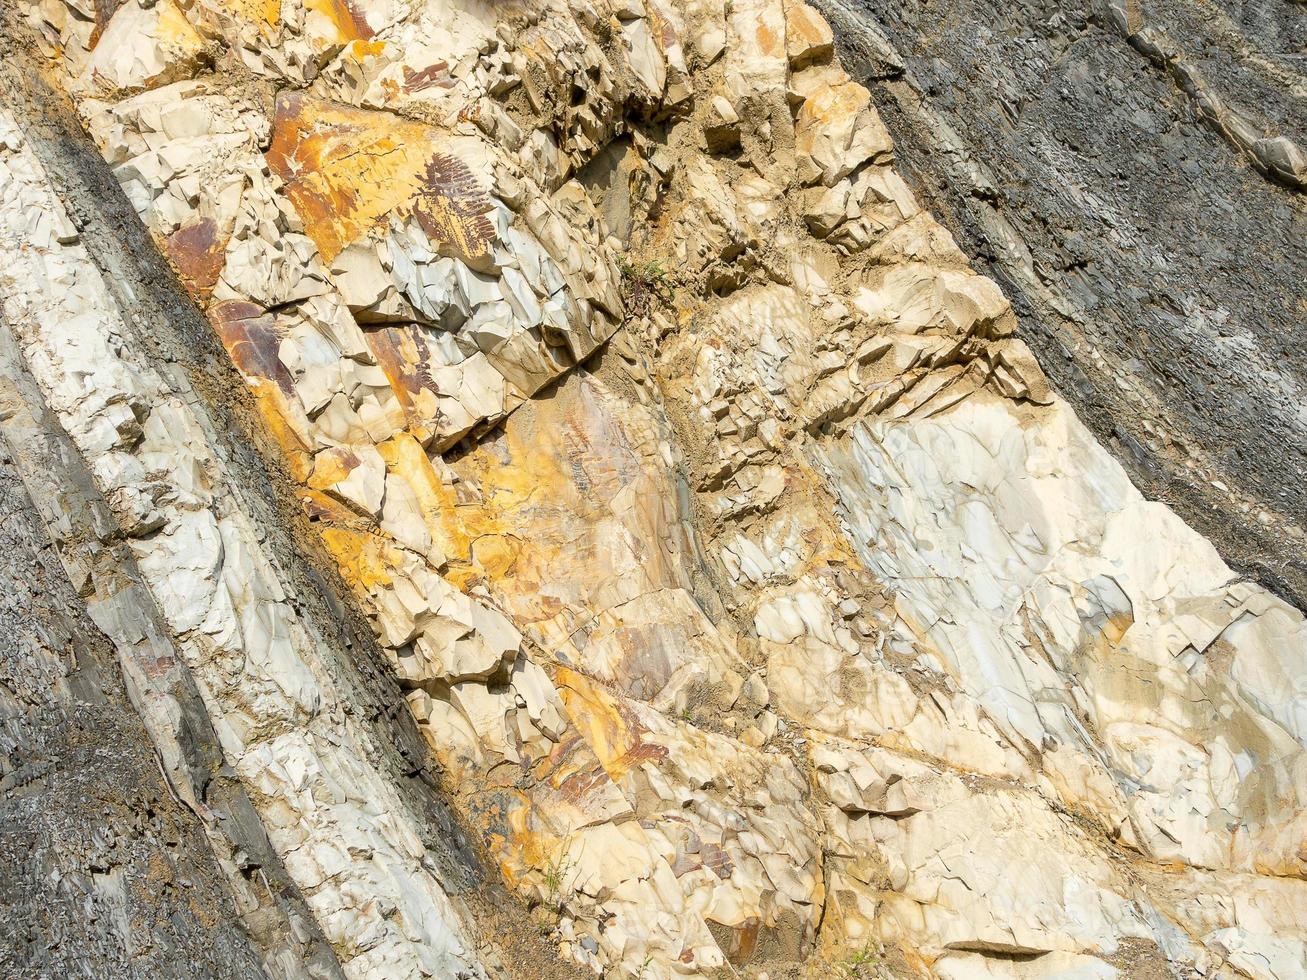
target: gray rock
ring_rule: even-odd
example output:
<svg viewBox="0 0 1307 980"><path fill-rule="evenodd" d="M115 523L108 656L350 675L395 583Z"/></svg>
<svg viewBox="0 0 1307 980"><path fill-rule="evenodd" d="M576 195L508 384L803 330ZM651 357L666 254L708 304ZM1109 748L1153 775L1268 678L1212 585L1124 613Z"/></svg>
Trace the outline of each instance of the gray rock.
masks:
<svg viewBox="0 0 1307 980"><path fill-rule="evenodd" d="M870 82L910 182L981 270L1001 282L1021 320L1021 333L1053 381L1149 496L1164 499L1217 544L1231 564L1300 606L1307 602L1307 421L1300 409L1307 391L1307 335L1303 331L1303 283L1307 277L1307 214L1297 191L1307 119L1301 62L1293 56L1307 37L1307 22L1291 4L1219 3L1202 9L1121 1L1082 15L1050 1L1014 5L988 0L950 0L947 18L919 3L820 0L851 73ZM897 58L903 72L885 70Z"/></svg>

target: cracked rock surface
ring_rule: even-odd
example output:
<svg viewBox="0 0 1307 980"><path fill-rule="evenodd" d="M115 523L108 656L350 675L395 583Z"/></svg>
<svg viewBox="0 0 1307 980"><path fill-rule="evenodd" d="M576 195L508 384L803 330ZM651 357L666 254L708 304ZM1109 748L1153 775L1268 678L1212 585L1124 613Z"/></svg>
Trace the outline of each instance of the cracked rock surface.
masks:
<svg viewBox="0 0 1307 980"><path fill-rule="evenodd" d="M171 797L151 744L118 673L112 645L97 626L54 553L44 524L24 485L7 441L0 450L0 579L3 583L4 679L0 687L0 730L3 740L0 816L0 897L8 925L0 942L0 971L7 976L133 976L189 973L199 977L262 977L259 953L241 927L237 909L206 841L180 802Z"/></svg>
<svg viewBox="0 0 1307 980"><path fill-rule="evenodd" d="M0 355L8 496L30 557L44 532L59 559L41 559L69 623L20 648L16 677L46 673L51 716L69 718L84 697L59 649L71 635L91 636L130 751L154 762L108 800L167 797L126 830L114 881L76 847L53 865L90 898L86 923L36 913L50 873L11 848L0 856L20 872L2 899L30 939L1 949L20 976L83 961L97 974L169 975L184 957L220 976L475 977L1295 978L1307 976L1307 624L1300 610L1226 562L1248 563L1143 492L1043 372L1003 283L984 277L911 186L875 93L849 75L836 53L852 37L900 74L898 55L794 0L635 0L495 6L464 0L251 3L29 0L13 30L31 42L3 77L13 107L0 114ZM27 756L78 756L73 743L11 723L2 803L48 827L56 793L78 793L75 775L33 792ZM1293 146L1249 133L1215 110L1206 131L1284 194L1297 173ZM133 891L161 845L196 893L189 911L151 925ZM36 711L31 682L0 703L0 720ZM1138 36L1133 5L1102 16ZM1288 102L1267 108L1266 127L1292 125ZM1267 273L1290 290L1292 257Z"/></svg>
<svg viewBox="0 0 1307 980"><path fill-rule="evenodd" d="M1056 385L1149 496L1165 500L1220 547L1227 560L1301 608L1306 604L1307 433L1302 412L1307 365L1304 342L1307 217L1307 5L1271 0L1099 0L1073 9L1056 2L1006 3L982 0L936 3L823 0L851 74L872 87L913 185L983 271L1001 283L1021 321L1021 332Z"/></svg>

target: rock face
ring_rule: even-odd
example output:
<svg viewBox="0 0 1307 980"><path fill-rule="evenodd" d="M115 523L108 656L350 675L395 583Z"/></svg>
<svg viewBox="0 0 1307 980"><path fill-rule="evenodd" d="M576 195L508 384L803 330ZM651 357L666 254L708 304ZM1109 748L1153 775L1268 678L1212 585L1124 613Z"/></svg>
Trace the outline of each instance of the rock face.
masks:
<svg viewBox="0 0 1307 980"><path fill-rule="evenodd" d="M871 86L895 140L904 174L984 272L1002 284L1021 320L1021 331L1060 390L1148 495L1165 500L1221 548L1233 565L1301 607L1306 603L1307 435L1301 410L1307 378L1302 281L1307 274L1307 213L1302 205L1307 162L1307 8L1300 3L1233 0L1202 4L1099 0L1071 10L1061 3L954 0L942 4L824 0L853 76Z"/></svg>
<svg viewBox="0 0 1307 980"><path fill-rule="evenodd" d="M0 694L0 785L4 788L0 810L0 898L8 925L0 939L0 972L7 976L105 976L173 975L262 977L259 955L240 925L239 902L252 892L247 883L233 896L203 836L170 791L117 668L112 643L95 623L107 606L83 601L50 548L45 524L20 476L15 452L46 456L41 462L58 466L60 454L42 441L38 430L20 431L21 404L5 393L5 438L0 449L0 543L4 554L0 616L6 638ZM70 476L56 499L72 519L93 505L90 491ZM3 352L5 380L11 382L14 351L7 343ZM132 609L130 592L120 608ZM11 453L12 439L26 437Z"/></svg>
<svg viewBox="0 0 1307 980"><path fill-rule="evenodd" d="M160 760L110 801L170 790L168 833L213 933L179 913L138 926L143 869L164 830L132 827L111 881L75 847L48 863L131 925L108 927L36 915L49 873L4 850L18 883L1 893L31 938L7 951L19 974L85 961L101 972L168 974L183 957L224 976L469 977L509 976L1266 977L1307 976L1307 625L1300 610L1229 568L1215 547L1164 504L1147 500L1046 379L1000 286L977 271L904 180L872 94L840 68L833 31L811 6L779 0L541 4L522 9L466 3L40 3L23 4L23 24L102 159L47 122L60 111L36 78L8 77L11 108L0 115L0 331L6 443L27 493L10 495L35 542L40 518L62 562L60 635L93 635L102 672L121 672L131 704L107 695L130 752ZM1255 140L1218 113L1222 136L1280 182L1295 179L1292 146ZM0 700L6 719L74 712L74 689L57 683ZM8 723L10 752L72 755L73 744ZM16 662L64 675L49 629ZM71 778L13 805L46 815ZM194 307L167 300L168 276Z"/></svg>

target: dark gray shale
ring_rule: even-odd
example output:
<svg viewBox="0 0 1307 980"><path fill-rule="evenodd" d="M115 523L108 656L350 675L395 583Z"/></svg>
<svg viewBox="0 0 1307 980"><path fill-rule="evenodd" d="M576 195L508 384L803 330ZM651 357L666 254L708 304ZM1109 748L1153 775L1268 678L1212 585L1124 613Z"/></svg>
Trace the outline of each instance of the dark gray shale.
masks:
<svg viewBox="0 0 1307 980"><path fill-rule="evenodd" d="M1127 468L1145 495L1168 503L1215 544L1230 564L1303 609L1307 606L1307 198L1290 175L1307 136L1307 4L1264 0L1099 0L1085 6L1037 0L815 0L832 24L846 68L869 87L895 139L901 172L982 271L1000 283L1016 309L1024 336L1057 389Z"/></svg>
<svg viewBox="0 0 1307 980"><path fill-rule="evenodd" d="M373 729L377 756L368 761L396 785L447 891L480 907L504 898L497 874L488 876L439 787L438 774L365 618L353 604L292 493L292 484L264 443L253 401L208 324L181 289L65 100L42 82L30 58L0 31L0 92L22 126L126 318L127 334L203 418L234 495L263 532L268 553L286 575L291 603L336 657L337 677L356 716ZM301 897L270 849L258 817L226 768L195 689L169 692L181 703L183 722L176 734L184 763L168 775L199 799L212 820L201 819L171 798L150 812L167 812L175 858L202 870L186 875L206 912L194 931L183 910L172 916L161 898L159 912L173 932L146 916L131 920L131 940L110 923L51 924L40 880L50 869L24 865L25 827L62 819L81 826L88 838L117 832L100 799L82 798L62 771L68 746L36 751L51 774L48 790L28 793L22 820L6 824L0 802L0 976L310 976L339 977L341 968L311 919ZM97 606L99 626L122 642L168 643L145 589L134 583L127 552L112 554L118 531L75 454L43 407L12 343L0 346L5 442L17 455L34 500L78 593L105 597L96 573L116 576L107 593L115 601ZM128 734L93 751L122 754L121 779L105 769L106 800L136 812L142 793L158 795L163 786L160 764L138 721L130 720L120 694L115 703ZM106 654L92 687L123 692L119 665L109 662L110 638L83 623ZM254 884L240 897L260 901L252 912L235 901L218 865L233 862ZM138 947L174 951L187 968L142 959ZM499 973L499 950L487 943L478 952L492 973ZM114 873L131 877L142 859ZM206 824L213 847L201 854ZM95 867L78 865L94 885ZM82 703L73 697L65 709L71 715ZM138 849L148 856L151 829Z"/></svg>
<svg viewBox="0 0 1307 980"><path fill-rule="evenodd" d="M228 882L195 815L176 800L122 679L113 642L96 625L60 559L65 548L82 551L70 538L102 524L90 482L59 465L67 460L51 443L12 445L26 414L13 389L16 350L0 341L0 524L0 977L122 977L256 978L265 976L261 956L242 927ZM20 476L35 475L25 463L45 463L41 513ZM70 537L52 544L45 522L56 507L61 517L56 526ZM125 580L121 601L142 595ZM200 732L190 744L202 756Z"/></svg>
<svg viewBox="0 0 1307 980"><path fill-rule="evenodd" d="M0 801L0 878L12 886L0 894L0 914L12 930L0 930L0 976L340 978L340 966L274 851L243 788L229 772L197 687L173 646L165 622L140 578L134 558L79 454L45 404L9 329L0 316L0 499L11 530L0 557L0 590L12 603L5 609L28 633L6 649L0 712L14 726L3 747ZM78 165L74 140L56 126L31 127L36 107L26 103L32 92L5 72L0 86L49 166L66 175ZM38 672L51 675L44 705L24 679ZM94 208L77 208L77 223L87 231L103 220ZM140 270L131 265L117 288L135 292ZM43 778L29 782L30 760L40 760ZM142 705L162 702L170 709L143 713Z"/></svg>

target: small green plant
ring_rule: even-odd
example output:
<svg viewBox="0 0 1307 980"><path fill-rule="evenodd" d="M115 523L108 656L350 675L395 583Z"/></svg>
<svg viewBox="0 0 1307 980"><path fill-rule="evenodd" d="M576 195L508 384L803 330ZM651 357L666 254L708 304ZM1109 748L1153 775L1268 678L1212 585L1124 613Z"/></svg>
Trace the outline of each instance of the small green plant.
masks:
<svg viewBox="0 0 1307 980"><path fill-rule="evenodd" d="M881 962L881 953L869 943L860 950L854 952L841 963L843 976L849 980L861 980L865 977L872 977L870 969L878 966Z"/></svg>
<svg viewBox="0 0 1307 980"><path fill-rule="evenodd" d="M629 305L635 308L646 307L653 298L669 303L674 297L674 289L669 272L658 259L635 261L624 255L619 261L619 269L626 287Z"/></svg>
<svg viewBox="0 0 1307 980"><path fill-rule="evenodd" d="M561 915L563 911L563 884L576 863L570 854L570 837L563 840L559 849L547 862L544 869L545 902L554 911Z"/></svg>

